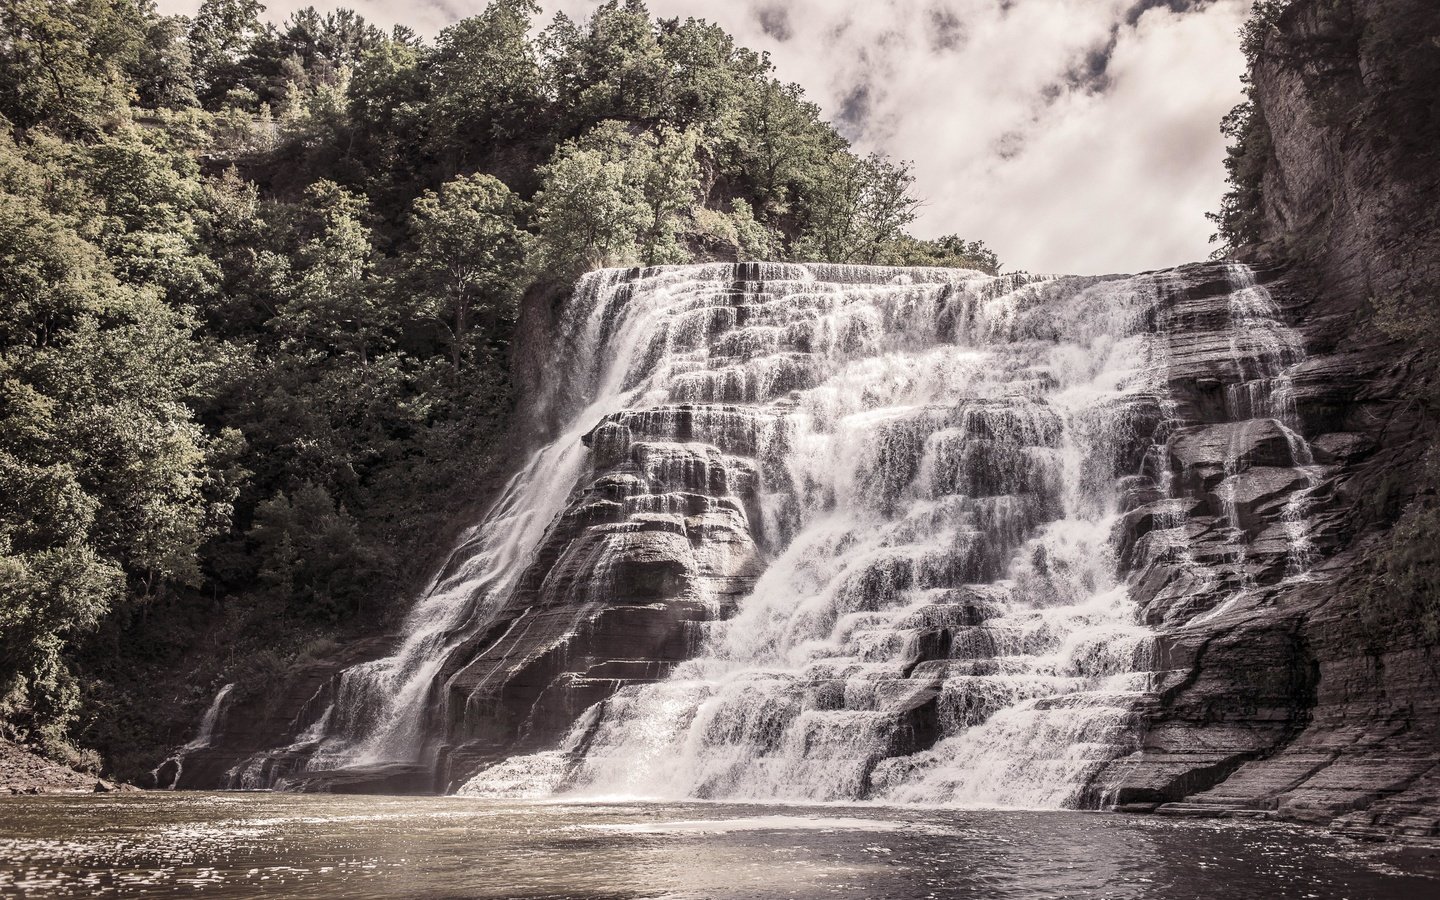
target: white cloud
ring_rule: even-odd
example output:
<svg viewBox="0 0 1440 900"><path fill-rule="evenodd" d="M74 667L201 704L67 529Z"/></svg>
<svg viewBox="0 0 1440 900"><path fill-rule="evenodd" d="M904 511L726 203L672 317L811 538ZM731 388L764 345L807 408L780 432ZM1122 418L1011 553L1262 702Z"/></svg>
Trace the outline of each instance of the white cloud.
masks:
<svg viewBox="0 0 1440 900"><path fill-rule="evenodd" d="M753 49L770 51L782 78L799 82L863 151L878 150L915 163L918 192L928 200L916 229L924 237L950 232L986 239L1010 268L1089 273L1157 268L1205 257L1210 226L1203 213L1216 207L1223 188L1223 144L1217 121L1240 97L1241 58L1235 33L1250 6L1243 0L649 0L654 15L710 18ZM432 37L443 25L483 8L484 0L352 0L346 4L382 26L403 22ZM599 0L541 0L546 9L584 17ZM273 0L269 15L280 19L309 2ZM190 12L199 0L159 0L162 11Z"/></svg>

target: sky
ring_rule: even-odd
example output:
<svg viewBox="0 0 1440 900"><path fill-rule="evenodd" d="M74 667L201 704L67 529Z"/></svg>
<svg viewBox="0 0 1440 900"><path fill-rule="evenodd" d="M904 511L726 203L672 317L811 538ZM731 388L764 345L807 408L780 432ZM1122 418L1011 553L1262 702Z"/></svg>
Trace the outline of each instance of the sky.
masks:
<svg viewBox="0 0 1440 900"><path fill-rule="evenodd" d="M1243 65L1237 33L1251 0L648 0L653 15L705 18L726 28L745 46L771 53L780 79L798 82L859 151L879 151L914 164L915 194L926 199L913 230L921 238L953 233L987 242L1008 270L1094 274L1149 270L1206 258L1213 226L1203 215L1218 206L1225 185L1219 118L1240 100ZM269 0L266 16L278 21L302 6L348 6L378 25L406 24L427 37L485 6L484 0ZM584 17L600 0L539 0L546 11ZM162 12L192 14L200 0L158 0Z"/></svg>

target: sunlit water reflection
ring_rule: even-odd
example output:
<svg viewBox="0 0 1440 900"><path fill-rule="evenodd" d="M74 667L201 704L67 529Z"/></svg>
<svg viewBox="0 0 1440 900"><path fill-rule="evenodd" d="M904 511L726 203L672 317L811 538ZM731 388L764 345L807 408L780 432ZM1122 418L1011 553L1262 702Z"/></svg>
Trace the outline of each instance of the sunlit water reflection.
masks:
<svg viewBox="0 0 1440 900"><path fill-rule="evenodd" d="M963 811L871 806L497 802L463 798L405 798L259 794L149 794L145 795L0 798L0 896L94 896L534 898L1167 898L1396 898L1440 896L1440 862L1434 853L1352 843L1316 830L1265 824L1173 820L1098 813Z"/></svg>

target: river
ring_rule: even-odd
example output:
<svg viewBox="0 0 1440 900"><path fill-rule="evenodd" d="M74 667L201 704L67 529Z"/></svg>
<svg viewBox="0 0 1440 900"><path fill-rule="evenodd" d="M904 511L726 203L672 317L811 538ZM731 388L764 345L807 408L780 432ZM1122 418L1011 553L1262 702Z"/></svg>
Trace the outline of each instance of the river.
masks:
<svg viewBox="0 0 1440 900"><path fill-rule="evenodd" d="M1359 843L1312 828L1246 821L1190 820L1102 813L933 809L874 805L790 805L606 802L501 802L466 797L423 798L245 793L151 793L109 796L0 797L0 896L40 897L535 898L1003 898L1225 898L1431 898L1440 896L1440 855L1436 851Z"/></svg>

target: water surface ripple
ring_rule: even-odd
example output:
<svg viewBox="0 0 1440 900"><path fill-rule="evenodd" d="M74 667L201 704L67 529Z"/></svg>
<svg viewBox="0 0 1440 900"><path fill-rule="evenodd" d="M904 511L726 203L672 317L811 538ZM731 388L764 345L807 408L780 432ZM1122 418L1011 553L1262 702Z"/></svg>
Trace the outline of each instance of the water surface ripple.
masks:
<svg viewBox="0 0 1440 900"><path fill-rule="evenodd" d="M868 805L813 805L500 802L477 799L197 793L0 798L0 896L51 897L163 896L330 898L761 898L1226 898L1420 898L1440 896L1440 862L1434 852L1355 843L1317 830L1275 824L1181 820L1100 813L930 809Z"/></svg>

